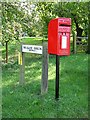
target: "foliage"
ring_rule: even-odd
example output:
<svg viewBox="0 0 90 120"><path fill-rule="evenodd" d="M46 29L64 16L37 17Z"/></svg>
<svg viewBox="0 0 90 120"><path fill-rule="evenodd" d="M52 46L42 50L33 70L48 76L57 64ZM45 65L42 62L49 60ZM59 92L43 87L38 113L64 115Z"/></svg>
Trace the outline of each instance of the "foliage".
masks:
<svg viewBox="0 0 90 120"><path fill-rule="evenodd" d="M32 4L30 3L25 2L25 3L26 4L17 2L11 3L13 2L9 3L11 2L6 3L8 2L2 2L2 42L4 43L6 41L19 40L19 37L21 37L23 33L26 34L30 35L28 36L33 36L35 35L34 28L33 30L34 24L33 26L32 22L34 18L34 14L33 13L35 12L31 11L30 10L30 9L32 10L31 8L33 7L29 6ZM31 14L29 13L30 12L31 12Z"/></svg>
<svg viewBox="0 0 90 120"><path fill-rule="evenodd" d="M72 19L72 31L77 31L77 33L80 33L81 30L81 35L86 36L87 36L88 26L88 2L35 2L37 3L33 2L10 2L2 2L2 25L3 41L4 43L4 41L18 40L20 36L21 36L24 34L31 36L41 36L45 35L47 38L48 25L49 21L54 18L59 17L71 17Z"/></svg>
<svg viewBox="0 0 90 120"><path fill-rule="evenodd" d="M53 13L52 15L53 3L52 2L48 3L50 2L39 2L36 4L36 8L39 19L39 34L43 36L46 36L47 38L48 25L49 21L53 18L54 18Z"/></svg>
<svg viewBox="0 0 90 120"><path fill-rule="evenodd" d="M36 25L35 21L36 22L38 21L34 18L36 18L36 14L35 11L36 13L35 9L35 5L33 4L31 3L33 2L22 2L24 3L20 3L20 9L24 11L24 17L22 17L20 22L21 24L22 30L25 34L26 32L28 36L35 36L36 32L35 31Z"/></svg>
<svg viewBox="0 0 90 120"><path fill-rule="evenodd" d="M41 21L45 21L43 22L47 23L45 26L44 24L44 28L46 25L46 28L50 19L52 19L54 17L71 17L72 19L72 30L74 31L80 28L84 31L83 34L83 35L87 35L88 18L88 2L84 3L85 2L80 3L82 2L77 3L79 2L61 2L57 3L59 2L54 3L50 3L44 2L45 3L41 2L43 3L38 3L38 7L39 6L37 10L39 10L39 16L41 19Z"/></svg>
<svg viewBox="0 0 90 120"><path fill-rule="evenodd" d="M2 40L3 44L5 41L18 40L19 34L20 25L18 21L20 20L19 17L16 17L20 15L20 13L17 8L17 6L16 6L11 3L2 2Z"/></svg>

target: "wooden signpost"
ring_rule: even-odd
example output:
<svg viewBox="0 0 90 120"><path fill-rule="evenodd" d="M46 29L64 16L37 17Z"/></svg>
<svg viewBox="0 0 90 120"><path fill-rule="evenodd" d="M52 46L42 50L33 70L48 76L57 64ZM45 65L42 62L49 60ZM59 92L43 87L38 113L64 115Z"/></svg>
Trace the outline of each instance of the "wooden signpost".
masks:
<svg viewBox="0 0 90 120"><path fill-rule="evenodd" d="M24 85L25 81L25 53L29 53L40 54L42 55L42 72L41 87L41 94L43 94L47 92L48 86L48 58L47 47L47 43L45 42L43 42L43 46L31 45L23 45L22 43L21 48L21 52L19 52L18 61L18 62L20 65L20 78L19 83L20 85Z"/></svg>

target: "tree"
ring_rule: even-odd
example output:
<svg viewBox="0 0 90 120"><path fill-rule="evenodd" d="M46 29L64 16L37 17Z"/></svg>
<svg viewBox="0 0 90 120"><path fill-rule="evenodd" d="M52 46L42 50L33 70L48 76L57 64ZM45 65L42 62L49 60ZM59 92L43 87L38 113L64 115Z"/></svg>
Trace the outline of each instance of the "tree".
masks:
<svg viewBox="0 0 90 120"><path fill-rule="evenodd" d="M19 40L20 36L22 36L23 33L28 35L31 36L35 36L36 34L36 19L35 19L37 15L35 12L35 5L31 2L10 2L12 3L8 2L9 3L5 2L0 3L2 4L2 43L3 45L6 44L6 62L8 62L8 43L13 41L14 40Z"/></svg>
<svg viewBox="0 0 90 120"><path fill-rule="evenodd" d="M52 2L49 3L45 2L39 2L41 3L37 3L36 6L38 12L40 25L41 34L46 33L47 35L47 27L50 20L51 19L57 17L68 17L72 18L72 31L76 31L77 32L77 36L81 37L82 36L87 36L87 31L88 15L88 3L86 2L54 2L56 3ZM79 40L81 40L80 38Z"/></svg>
<svg viewBox="0 0 90 120"><path fill-rule="evenodd" d="M23 2L19 3L20 5L19 9L24 12L24 16L22 17L20 22L22 29L23 32L28 34L30 36L35 36L36 34L36 30L35 32L37 21L37 19L36 21L37 16L35 8L35 4L34 4L31 2L24 2L22 3Z"/></svg>
<svg viewBox="0 0 90 120"><path fill-rule="evenodd" d="M87 29L88 15L88 3L86 2L87 3L83 2L62 2L64 3L59 3L57 4L56 2L54 9L53 13L54 13L59 17L71 17L72 19L72 30L77 32L77 36L82 37L80 36L85 35L86 37L87 33ZM81 40L80 38L79 40Z"/></svg>
<svg viewBox="0 0 90 120"><path fill-rule="evenodd" d="M48 25L49 22L53 17L52 11L53 7L53 3L52 2L48 3L50 2L38 2L36 5L36 9L39 19L39 23L38 24L39 28L38 26L39 35L42 35L43 37L43 35L47 37ZM55 16L54 15L54 17L55 17Z"/></svg>
<svg viewBox="0 0 90 120"><path fill-rule="evenodd" d="M21 12L20 12L15 4L11 3L2 2L2 43L3 45L6 44L6 64L8 61L8 43L14 40L19 40L19 37L20 25L18 21L20 21L19 17L17 16L21 15Z"/></svg>

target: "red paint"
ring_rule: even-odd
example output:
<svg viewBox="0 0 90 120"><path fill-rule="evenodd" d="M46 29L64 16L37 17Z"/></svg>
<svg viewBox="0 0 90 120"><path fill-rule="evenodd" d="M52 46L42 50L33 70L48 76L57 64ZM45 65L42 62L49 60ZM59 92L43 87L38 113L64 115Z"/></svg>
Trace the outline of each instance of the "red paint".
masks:
<svg viewBox="0 0 90 120"><path fill-rule="evenodd" d="M57 19L53 19L49 22L48 29L48 53L50 54L54 54L62 56L65 55L70 55L70 38L71 24L71 18L55 18ZM62 43L66 43L67 44L62 44Z"/></svg>

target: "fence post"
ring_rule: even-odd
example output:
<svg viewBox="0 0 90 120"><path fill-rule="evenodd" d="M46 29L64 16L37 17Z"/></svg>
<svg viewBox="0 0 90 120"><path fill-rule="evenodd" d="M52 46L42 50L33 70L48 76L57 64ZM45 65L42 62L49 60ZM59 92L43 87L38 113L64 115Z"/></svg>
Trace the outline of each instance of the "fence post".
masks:
<svg viewBox="0 0 90 120"><path fill-rule="evenodd" d="M76 54L76 32L74 32L73 35L73 53Z"/></svg>
<svg viewBox="0 0 90 120"><path fill-rule="evenodd" d="M47 46L47 42L43 42L43 46L42 57L42 74L41 87L41 94L43 94L47 92L48 88L48 60L49 56L48 58Z"/></svg>
<svg viewBox="0 0 90 120"><path fill-rule="evenodd" d="M19 84L22 85L25 83L25 53L22 52L22 48L21 48L20 53L21 54L20 57L20 75ZM22 45L20 46L22 47Z"/></svg>

